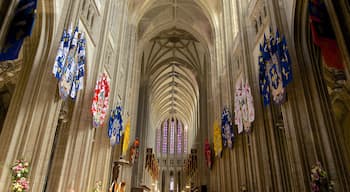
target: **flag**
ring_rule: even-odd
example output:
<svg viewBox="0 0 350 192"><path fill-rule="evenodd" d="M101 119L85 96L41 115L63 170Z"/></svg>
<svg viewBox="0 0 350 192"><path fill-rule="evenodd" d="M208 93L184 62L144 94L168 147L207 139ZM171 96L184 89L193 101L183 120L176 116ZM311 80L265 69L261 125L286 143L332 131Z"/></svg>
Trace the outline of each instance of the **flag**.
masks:
<svg viewBox="0 0 350 192"><path fill-rule="evenodd" d="M320 47L323 58L327 67L339 70L344 70L344 63L338 46L333 28L331 24L330 17L327 10L324 2L319 0L314 0L309 2L309 14L311 30L313 40L314 44Z"/></svg>
<svg viewBox="0 0 350 192"><path fill-rule="evenodd" d="M269 36L270 36L268 43L267 42L269 49L269 54L270 56L268 60L265 60L266 65L267 65L266 69L270 84L270 89L273 97L273 101L277 104L282 104L285 100L285 91L283 85L282 87L282 82L280 66L280 60L278 52L278 43L276 43L275 39L271 30L270 28L270 32ZM279 33L277 33L278 37L279 39Z"/></svg>
<svg viewBox="0 0 350 192"><path fill-rule="evenodd" d="M260 43L259 45L259 49L260 49L258 58L259 72L259 85L261 94L262 94L266 91L264 89L266 86L266 82L264 81L266 74L265 76L266 70L266 68L263 55L263 47Z"/></svg>
<svg viewBox="0 0 350 192"><path fill-rule="evenodd" d="M232 148L233 147L234 137L233 126L232 124L231 115L228 109L225 107L222 113L221 123L222 133L223 146L226 147Z"/></svg>
<svg viewBox="0 0 350 192"><path fill-rule="evenodd" d="M86 55L85 54L86 41L84 35L84 33L81 33L78 41L77 54L78 58L78 62L76 67L74 76L73 78L71 91L70 95L72 99L75 99L79 90L83 89L83 80L85 72Z"/></svg>
<svg viewBox="0 0 350 192"><path fill-rule="evenodd" d="M79 32L78 27L76 27L72 35L72 27L69 27L67 31L65 29L63 32L52 72L59 81L58 85L59 87L59 94L64 101L69 96L74 100L77 96L79 90L83 89L83 79L85 74L86 54L86 41L84 33Z"/></svg>
<svg viewBox="0 0 350 192"><path fill-rule="evenodd" d="M112 109L111 114L108 123L108 137L110 138L110 142L112 146L116 144L119 144L120 142L123 129L122 109L120 106L119 106L117 106L113 111Z"/></svg>
<svg viewBox="0 0 350 192"><path fill-rule="evenodd" d="M235 118L235 125L237 125L238 130L238 134L242 133L243 131L243 119L242 108L243 96L242 83L242 79L243 78L239 77L236 83L235 96L234 101L234 106L235 112L234 110Z"/></svg>
<svg viewBox="0 0 350 192"><path fill-rule="evenodd" d="M279 67L278 64L274 63L272 63L271 65L270 63L270 67L268 70L269 79L270 83L270 87L271 93L273 97L273 101L277 104L281 104L285 102L285 89L282 84L282 81L281 74L278 67ZM274 55L273 57L275 57Z"/></svg>
<svg viewBox="0 0 350 192"><path fill-rule="evenodd" d="M266 106L270 104L270 95L269 78L268 80L267 76L264 77L264 82L265 82L264 84L265 88L264 86L264 91L262 95L263 96L263 100L264 106Z"/></svg>
<svg viewBox="0 0 350 192"><path fill-rule="evenodd" d="M283 37L281 45L282 48L280 60L281 66L281 71L283 87L285 87L292 81L293 77L291 67L291 62L289 52L287 47L287 43L285 37Z"/></svg>
<svg viewBox="0 0 350 192"><path fill-rule="evenodd" d="M116 127L117 129L116 144L120 144L121 138L123 131L123 124L122 124L123 122L121 112L121 107L119 107L121 106L117 107L118 112L116 118L117 123L116 121L117 126Z"/></svg>
<svg viewBox="0 0 350 192"><path fill-rule="evenodd" d="M238 129L238 134L242 133L243 131L248 132L250 131L251 125L255 118L255 114L252 95L251 94L251 89L249 85L248 81L243 81L244 77L240 76L236 83L235 102L235 124L237 125Z"/></svg>
<svg viewBox="0 0 350 192"><path fill-rule="evenodd" d="M204 147L205 157L207 164L208 168L211 169L212 164L212 160L211 158L212 154L210 145L208 139L206 139L205 142Z"/></svg>
<svg viewBox="0 0 350 192"><path fill-rule="evenodd" d="M125 124L124 138L122 150L122 154L125 155L126 155L127 150L128 150L130 135L130 119L128 119L126 125Z"/></svg>
<svg viewBox="0 0 350 192"><path fill-rule="evenodd" d="M66 66L66 62L68 55L70 44L72 40L72 27L69 27L68 30L64 30L62 36L60 44L56 57L53 69L53 73L58 80L61 80L62 76Z"/></svg>
<svg viewBox="0 0 350 192"><path fill-rule="evenodd" d="M97 81L94 94L91 110L93 117L93 126L97 128L98 127L103 126L107 110L108 110L108 105L109 91L110 93L109 86L109 79L108 77L104 72Z"/></svg>
<svg viewBox="0 0 350 192"><path fill-rule="evenodd" d="M260 50L258 59L259 69L259 80L260 92L263 97L263 101L265 107L266 106L270 103L270 98L269 81L268 77L266 73L266 59L270 60L270 55L267 48L266 37L264 34L264 41L262 46L260 43L259 48Z"/></svg>
<svg viewBox="0 0 350 192"><path fill-rule="evenodd" d="M146 158L145 169L149 170L150 165L151 161L151 154L146 153Z"/></svg>
<svg viewBox="0 0 350 192"><path fill-rule="evenodd" d="M277 89L279 85L280 78L279 77L277 66L277 64L273 64L270 68L269 73L270 78L272 87L274 88L272 89Z"/></svg>
<svg viewBox="0 0 350 192"><path fill-rule="evenodd" d="M221 130L218 122L217 121L216 119L214 122L213 128L214 134L213 133L214 137L214 146L215 156L221 156L222 148L222 141Z"/></svg>
<svg viewBox="0 0 350 192"><path fill-rule="evenodd" d="M275 49L274 40L270 32L269 40L267 40L265 34L264 35L263 51L262 56L263 54L263 62L265 66L265 70L263 80L263 88L262 86L264 100L264 104L265 106L269 104L270 102L270 96L271 92L270 91L271 89L270 84L271 82L270 77L268 72L270 67L271 67L272 62L276 59L273 58L274 55L272 50Z"/></svg>
<svg viewBox="0 0 350 192"><path fill-rule="evenodd" d="M276 35L276 51L279 58L282 56L283 52L283 45L282 40L280 36L279 30L277 28Z"/></svg>
<svg viewBox="0 0 350 192"><path fill-rule="evenodd" d="M292 73L291 68L290 57L285 36L284 35L281 40L278 29L276 32L276 40L277 50L277 54L279 61L279 65L282 81L283 88L284 88L291 82L292 78Z"/></svg>
<svg viewBox="0 0 350 192"><path fill-rule="evenodd" d="M243 111L243 123L245 132L249 132L251 128L251 124L255 119L255 111L253 102L253 98L251 93L251 89L249 84L247 80L244 84L243 91L243 98L244 102L241 102L244 104Z"/></svg>
<svg viewBox="0 0 350 192"><path fill-rule="evenodd" d="M72 26L69 26L69 27L66 33L64 33L63 48L63 53L64 57L62 58L64 58L63 63L63 69L64 69L68 55L70 47L70 45L72 42L74 36L73 35ZM63 74L63 71L62 72Z"/></svg>
<svg viewBox="0 0 350 192"><path fill-rule="evenodd" d="M114 125L116 118L117 112L116 110L112 110L110 116L108 123L108 137L110 138L110 142L112 146L116 143L116 140L117 130L114 126Z"/></svg>
<svg viewBox="0 0 350 192"><path fill-rule="evenodd" d="M53 71L52 71L56 78L59 80L61 79L63 68L65 63L66 55L64 53L64 42L66 35L67 31L65 30L64 30L61 38L59 47L57 53L53 69Z"/></svg>
<svg viewBox="0 0 350 192"><path fill-rule="evenodd" d="M264 61L269 61L271 58L270 51L267 39L266 40L266 36L264 33L264 39L262 52L262 56Z"/></svg>
<svg viewBox="0 0 350 192"><path fill-rule="evenodd" d="M73 80L77 66L77 64L75 60L75 56L77 51L76 46L77 48L78 34L78 27L76 27L70 44L67 59L67 63L64 67L63 73L61 78L59 82L59 93L62 99L64 100L70 95L72 87Z"/></svg>
<svg viewBox="0 0 350 192"><path fill-rule="evenodd" d="M17 59L25 37L30 36L34 25L35 16L36 14L37 0L20 0L15 10L13 19L10 24L9 28L3 48L0 51L0 61L12 60Z"/></svg>
<svg viewBox="0 0 350 192"><path fill-rule="evenodd" d="M242 121L242 128L241 132L244 130L242 129L246 129L245 126L247 126L249 123L249 115L248 108L247 99L246 95L247 96L245 84L243 81L243 77L242 80L241 87L242 91L241 104Z"/></svg>
<svg viewBox="0 0 350 192"><path fill-rule="evenodd" d="M152 152L153 154L152 150L153 152L152 148L147 148L146 151L146 158L145 167L149 172L150 170L150 169L152 165Z"/></svg>
<svg viewBox="0 0 350 192"><path fill-rule="evenodd" d="M276 53L277 49L277 46L276 41L273 35L272 29L270 26L269 35L269 40L267 44L268 44L268 48L269 48L268 50L272 55Z"/></svg>

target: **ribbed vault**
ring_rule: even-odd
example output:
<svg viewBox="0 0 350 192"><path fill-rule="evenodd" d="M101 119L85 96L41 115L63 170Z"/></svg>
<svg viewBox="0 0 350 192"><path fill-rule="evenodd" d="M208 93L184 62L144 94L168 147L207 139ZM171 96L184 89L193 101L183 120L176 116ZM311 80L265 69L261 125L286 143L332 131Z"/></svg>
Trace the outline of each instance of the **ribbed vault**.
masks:
<svg viewBox="0 0 350 192"><path fill-rule="evenodd" d="M166 119L175 118L183 122L188 129L189 139L189 147L199 126L200 110L199 102L200 98L200 82L206 77L205 70L209 56L209 51L213 44L213 35L215 22L213 22L213 15L217 9L219 0L200 0L196 1L190 0L131 0L129 5L131 17L134 23L137 24L137 29L139 44L138 44L142 62L142 79L147 81L148 88L147 109L150 113L148 117L148 146L154 146L154 137L156 128L160 127L162 122Z"/></svg>
<svg viewBox="0 0 350 192"><path fill-rule="evenodd" d="M175 28L163 31L153 38L151 40L144 52L144 67L145 75L149 77L150 93L151 121L154 128L159 127L161 123L165 119L175 117L179 119L190 127L194 127L198 107L199 93L198 79L202 73L201 69L203 68L203 54L204 50L197 39L188 32Z"/></svg>
<svg viewBox="0 0 350 192"><path fill-rule="evenodd" d="M174 27L184 29L192 34L203 43L209 45L213 42L213 27L215 23L211 18L213 18L213 13L218 12L217 8L220 1L216 0L195 0L197 1L189 0L130 0L130 6L133 14L132 17L138 25L138 31L139 39L147 41L155 36L164 30Z"/></svg>

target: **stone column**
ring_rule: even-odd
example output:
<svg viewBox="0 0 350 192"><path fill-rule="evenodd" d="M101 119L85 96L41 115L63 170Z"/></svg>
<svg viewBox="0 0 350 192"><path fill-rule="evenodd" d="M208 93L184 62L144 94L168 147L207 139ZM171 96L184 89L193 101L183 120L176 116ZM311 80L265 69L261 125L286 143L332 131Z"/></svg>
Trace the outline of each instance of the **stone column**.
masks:
<svg viewBox="0 0 350 192"><path fill-rule="evenodd" d="M3 166L1 168L0 191L8 191L10 184L10 177L9 166L17 159L23 158L30 162L30 174L31 190L36 191L43 191L48 170L48 165L51 154L53 140L55 133L60 106L61 102L57 102L56 97L57 82L51 74L53 62L57 52L58 43L60 39L60 35L55 34L54 21L54 7L51 1L38 1L37 17L34 28L31 36L26 39L22 48L23 60L24 66L10 105L0 138L1 147L0 161ZM65 19L64 15L62 21L58 23L58 26L62 26ZM67 1L67 6L70 2L71 1Z"/></svg>

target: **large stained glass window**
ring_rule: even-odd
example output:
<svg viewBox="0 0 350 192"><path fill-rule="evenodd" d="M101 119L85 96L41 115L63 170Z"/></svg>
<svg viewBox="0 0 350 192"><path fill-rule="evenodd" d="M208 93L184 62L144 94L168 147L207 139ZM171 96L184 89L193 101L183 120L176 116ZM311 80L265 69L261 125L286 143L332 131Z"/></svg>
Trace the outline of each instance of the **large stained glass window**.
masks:
<svg viewBox="0 0 350 192"><path fill-rule="evenodd" d="M182 153L187 154L188 150L188 135L187 126L186 126L179 120L175 118L171 118L173 119L168 119L163 122L160 128L156 129L156 143L155 147L157 153L168 154L168 153L172 155L179 154L179 155L184 154Z"/></svg>
<svg viewBox="0 0 350 192"><path fill-rule="evenodd" d="M162 153L166 154L167 152L167 146L168 130L168 121L166 120L163 125L163 136L162 149Z"/></svg>
<svg viewBox="0 0 350 192"><path fill-rule="evenodd" d="M157 128L156 131L156 152L159 153L160 153L161 143L161 128Z"/></svg>
<svg viewBox="0 0 350 192"><path fill-rule="evenodd" d="M173 118L170 123L171 123L170 126L170 147L169 152L170 154L174 154L175 150L175 122Z"/></svg>
<svg viewBox="0 0 350 192"><path fill-rule="evenodd" d="M183 135L182 127L182 123L180 122L178 122L177 129L177 153L180 154L182 153L182 133Z"/></svg>

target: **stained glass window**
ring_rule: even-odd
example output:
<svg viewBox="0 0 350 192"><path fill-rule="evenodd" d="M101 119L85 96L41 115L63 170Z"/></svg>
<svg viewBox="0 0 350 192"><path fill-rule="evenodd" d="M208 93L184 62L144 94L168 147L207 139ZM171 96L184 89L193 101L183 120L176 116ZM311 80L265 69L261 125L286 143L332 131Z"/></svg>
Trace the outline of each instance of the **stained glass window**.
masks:
<svg viewBox="0 0 350 192"><path fill-rule="evenodd" d="M182 127L182 123L180 122L178 122L177 131L177 153L180 154L182 153L182 133L183 135Z"/></svg>
<svg viewBox="0 0 350 192"><path fill-rule="evenodd" d="M163 136L162 149L162 153L166 154L167 152L167 146L168 130L168 121L166 120L163 125Z"/></svg>
<svg viewBox="0 0 350 192"><path fill-rule="evenodd" d="M173 118L170 125L170 147L169 152L170 154L174 154L175 150L174 151L175 145L175 122Z"/></svg>
<svg viewBox="0 0 350 192"><path fill-rule="evenodd" d="M160 153L161 141L161 128L157 128L156 131L156 152L159 153Z"/></svg>

